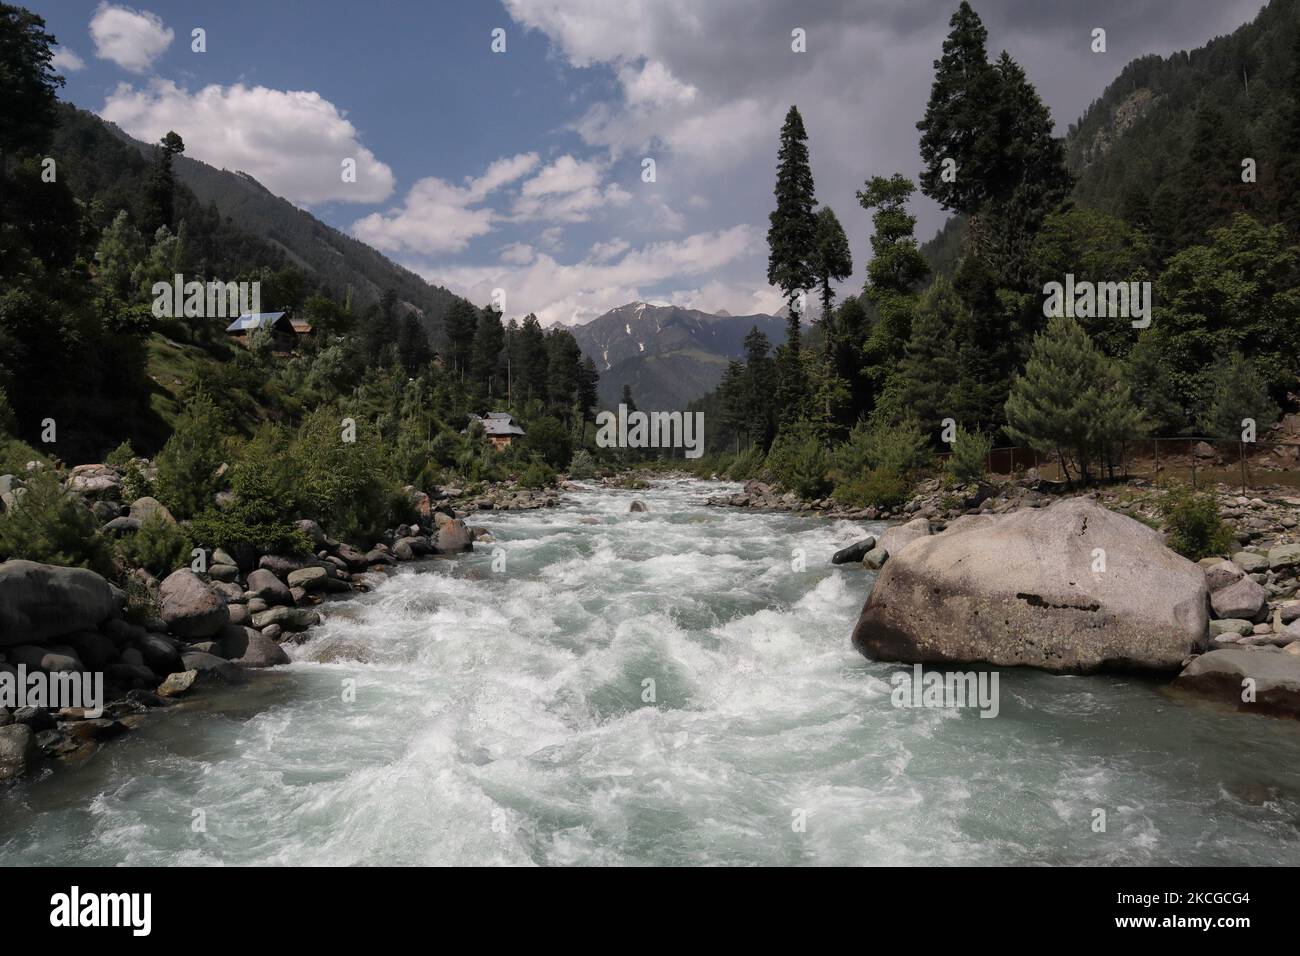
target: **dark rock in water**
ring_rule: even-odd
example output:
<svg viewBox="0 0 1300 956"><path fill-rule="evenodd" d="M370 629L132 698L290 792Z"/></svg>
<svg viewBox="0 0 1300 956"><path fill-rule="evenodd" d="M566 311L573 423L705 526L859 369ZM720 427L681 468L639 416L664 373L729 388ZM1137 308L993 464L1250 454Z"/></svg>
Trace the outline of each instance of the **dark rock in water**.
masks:
<svg viewBox="0 0 1300 956"><path fill-rule="evenodd" d="M166 674L178 669L180 662L180 656L175 645L164 636L146 632L134 641L132 646L139 650L146 665L157 674Z"/></svg>
<svg viewBox="0 0 1300 956"><path fill-rule="evenodd" d="M32 729L25 724L15 723L0 728L0 781L12 780L22 775L33 765L39 754Z"/></svg>
<svg viewBox="0 0 1300 956"><path fill-rule="evenodd" d="M212 681L234 684L242 683L245 678L239 667L228 661L210 654L194 651L188 651L182 655L182 663L184 670L193 670L198 672L200 683Z"/></svg>
<svg viewBox="0 0 1300 956"><path fill-rule="evenodd" d="M228 623L228 614L226 604L214 589L188 568L174 571L160 584L159 595L163 619L172 633L189 640L212 636Z"/></svg>
<svg viewBox="0 0 1300 956"><path fill-rule="evenodd" d="M629 507L629 513L648 512L648 507L645 502L638 499L633 501L632 501Z"/></svg>
<svg viewBox="0 0 1300 956"><path fill-rule="evenodd" d="M157 697L162 698L173 698L181 696L191 690L199 675L197 670L189 670L169 674L157 690Z"/></svg>
<svg viewBox="0 0 1300 956"><path fill-rule="evenodd" d="M240 627L240 628L229 627L223 633L223 643L224 657L241 666L251 668L261 668L287 664L291 661L279 644L253 628Z"/></svg>
<svg viewBox="0 0 1300 956"><path fill-rule="evenodd" d="M1264 646L1245 648L1232 647L1210 651L1195 658L1179 675L1173 683L1174 687L1235 705L1239 710L1283 716L1300 717L1300 655L1291 654L1277 647ZM1253 681L1253 702L1242 699L1248 690L1247 680Z"/></svg>
<svg viewBox="0 0 1300 956"><path fill-rule="evenodd" d="M129 729L126 725L116 720L105 718L96 718L77 721L68 724L64 729L75 739L86 741L100 742L111 739L124 733Z"/></svg>
<svg viewBox="0 0 1300 956"><path fill-rule="evenodd" d="M836 552L831 559L833 564L860 563L865 555L876 546L876 540L874 536L868 536L863 539Z"/></svg>
<svg viewBox="0 0 1300 956"><path fill-rule="evenodd" d="M55 726L55 719L53 714L49 709L42 707L25 706L16 709L13 713L13 722L29 726L35 733Z"/></svg>
<svg viewBox="0 0 1300 956"><path fill-rule="evenodd" d="M75 631L93 630L107 620L118 617L124 601L122 593L101 576L87 569L58 567L20 560L0 563L0 646L36 642Z"/></svg>
<svg viewBox="0 0 1300 956"><path fill-rule="evenodd" d="M1030 666L1058 672L1090 672L1105 669L1169 671L1206 647L1208 594L1202 569L1168 549L1158 532L1085 498L1072 498L1043 509L957 519L940 535L924 535L891 552L853 631L854 645L869 658L913 663L984 662L999 666Z"/></svg>
<svg viewBox="0 0 1300 956"><path fill-rule="evenodd" d="M346 544L340 544L336 550L337 555L346 563L350 571L363 571L369 566L365 556L355 548Z"/></svg>
<svg viewBox="0 0 1300 956"><path fill-rule="evenodd" d="M80 631L63 637L63 640L73 648L86 667L92 670L102 670L105 665L118 656L118 650L113 641L106 636L96 631Z"/></svg>

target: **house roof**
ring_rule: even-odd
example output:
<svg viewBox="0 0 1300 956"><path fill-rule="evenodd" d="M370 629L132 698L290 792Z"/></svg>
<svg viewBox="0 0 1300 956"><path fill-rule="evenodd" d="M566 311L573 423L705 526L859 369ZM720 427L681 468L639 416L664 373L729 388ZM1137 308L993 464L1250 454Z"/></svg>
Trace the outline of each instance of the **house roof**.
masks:
<svg viewBox="0 0 1300 956"><path fill-rule="evenodd" d="M280 312L243 314L226 328L225 332L241 332L262 329L268 329L274 326L286 313L282 311Z"/></svg>
<svg viewBox="0 0 1300 956"><path fill-rule="evenodd" d="M293 318L290 322L295 332L302 334L306 334L312 332L313 326L311 322L305 319Z"/></svg>
<svg viewBox="0 0 1300 956"><path fill-rule="evenodd" d="M508 413L502 412L490 412L481 417L471 413L470 419L479 421L482 425L487 436L523 436L527 433L513 421L513 417Z"/></svg>

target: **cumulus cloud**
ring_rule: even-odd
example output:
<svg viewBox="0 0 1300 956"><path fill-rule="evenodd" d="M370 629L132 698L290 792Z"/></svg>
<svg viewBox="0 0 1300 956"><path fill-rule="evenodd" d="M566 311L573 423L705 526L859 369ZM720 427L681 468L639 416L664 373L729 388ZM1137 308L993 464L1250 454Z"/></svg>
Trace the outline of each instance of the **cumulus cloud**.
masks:
<svg viewBox="0 0 1300 956"><path fill-rule="evenodd" d="M420 270L430 280L445 285L475 301L487 301L495 287L506 290L508 316L534 311L544 323L580 324L629 301L649 298L646 291L683 277L711 275L750 254L759 236L751 226L739 225L726 229L695 234L680 240L648 243L634 249L622 239L595 245L583 260L565 265L544 252L525 265L503 263L492 266L435 267Z"/></svg>
<svg viewBox="0 0 1300 956"><path fill-rule="evenodd" d="M463 252L471 240L489 233L501 214L483 204L492 193L530 173L540 163L537 154L530 152L494 161L480 177L472 177L459 187L435 176L418 180L408 193L402 205L381 213L374 213L355 222L352 227L353 234L383 251L427 254Z"/></svg>
<svg viewBox="0 0 1300 956"><path fill-rule="evenodd" d="M85 67L85 61L70 48L59 46L54 49L51 59L51 64L55 70L63 73L79 71Z"/></svg>
<svg viewBox="0 0 1300 956"><path fill-rule="evenodd" d="M109 96L99 114L142 141L154 142L173 129L185 140L187 154L216 167L247 172L273 192L303 206L331 201L380 202L391 194L395 183L391 169L360 143L356 128L335 105L312 91L281 91L261 87L210 85L192 93L167 80L155 80L142 90L123 83ZM356 182L344 182L342 172L345 159L355 160Z"/></svg>
<svg viewBox="0 0 1300 956"><path fill-rule="evenodd" d="M89 24L90 34L95 44L97 57L111 61L131 72L142 73L148 70L174 40L174 31L166 26L156 14L146 11L138 11L128 7L101 2L95 11Z"/></svg>

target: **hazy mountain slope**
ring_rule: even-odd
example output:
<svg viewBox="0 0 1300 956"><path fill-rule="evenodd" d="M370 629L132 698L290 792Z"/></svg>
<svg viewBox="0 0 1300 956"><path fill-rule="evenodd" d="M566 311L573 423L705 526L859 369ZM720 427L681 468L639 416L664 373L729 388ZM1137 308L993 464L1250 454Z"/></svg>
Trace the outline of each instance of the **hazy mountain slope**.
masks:
<svg viewBox="0 0 1300 956"><path fill-rule="evenodd" d="M744 337L756 326L767 335L774 347L784 341L785 320L764 314L740 316L716 315L690 309L635 302L613 310L572 331L584 353L593 359L600 374L599 394L603 406L617 406L624 384L631 386L637 406L646 409L679 409L716 387L730 359L742 357Z"/></svg>
<svg viewBox="0 0 1300 956"><path fill-rule="evenodd" d="M442 341L444 315L455 297L452 292L429 283L411 271L395 263L370 246L343 233L274 194L246 173L221 170L182 155L175 164L176 179L188 186L202 204L215 203L223 217L228 217L240 230L267 241L282 250L288 260L342 294L350 287L357 308L377 302L386 288L393 288L399 299L421 311L426 327L436 342ZM112 124L104 124L145 153L153 148L132 139Z"/></svg>

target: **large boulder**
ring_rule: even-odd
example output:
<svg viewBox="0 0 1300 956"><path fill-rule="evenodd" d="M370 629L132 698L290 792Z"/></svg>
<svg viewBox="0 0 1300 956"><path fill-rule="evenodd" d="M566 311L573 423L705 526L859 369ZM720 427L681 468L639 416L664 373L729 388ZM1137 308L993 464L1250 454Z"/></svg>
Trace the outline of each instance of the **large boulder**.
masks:
<svg viewBox="0 0 1300 956"><path fill-rule="evenodd" d="M1278 715L1300 716L1300 657L1276 647L1229 647L1198 656L1182 671L1174 682L1174 687L1234 704L1244 711L1254 711ZM1246 693L1248 686L1253 690L1253 701L1242 699L1251 695ZM1245 682L1253 680L1253 687Z"/></svg>
<svg viewBox="0 0 1300 956"><path fill-rule="evenodd" d="M150 496L145 496L135 500L130 506L129 513L131 517L142 523L152 518L159 518L169 524L175 524L176 520L169 510L158 500Z"/></svg>
<svg viewBox="0 0 1300 956"><path fill-rule="evenodd" d="M1134 520L1103 508L1090 499L1074 498L1040 509L954 521L944 533L914 540L898 553L892 553L860 615L852 637L856 647L870 658L909 662L984 662L1000 666L1031 666L1057 672L1089 672L1107 668L1176 671L1187 657L1205 648L1207 631L1207 590L1202 569L1168 549L1157 532Z"/></svg>
<svg viewBox="0 0 1300 956"><path fill-rule="evenodd" d="M214 589L191 570L184 568L174 572L161 583L159 591L162 618L171 633L190 641L215 635L229 622L226 604Z"/></svg>
<svg viewBox="0 0 1300 956"><path fill-rule="evenodd" d="M442 554L463 552L472 550L472 537L464 521L460 519L454 519L444 523L438 528L434 541L434 550Z"/></svg>
<svg viewBox="0 0 1300 956"><path fill-rule="evenodd" d="M86 569L58 567L21 560L0 563L0 646L34 642L80 630L94 630L104 621L118 616L123 599L121 593L100 575Z"/></svg>
<svg viewBox="0 0 1300 956"><path fill-rule="evenodd" d="M917 518L900 525L890 527L883 532L877 545L887 552L891 559L895 557L910 544L932 534L932 529L928 519L924 518Z"/></svg>

